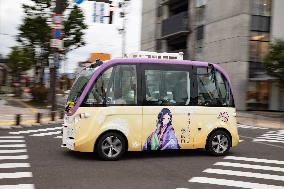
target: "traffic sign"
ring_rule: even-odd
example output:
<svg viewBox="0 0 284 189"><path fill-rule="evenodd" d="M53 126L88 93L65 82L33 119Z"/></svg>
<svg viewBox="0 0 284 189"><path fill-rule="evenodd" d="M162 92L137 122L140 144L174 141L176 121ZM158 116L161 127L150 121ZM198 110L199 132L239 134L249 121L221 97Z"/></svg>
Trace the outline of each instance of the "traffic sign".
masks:
<svg viewBox="0 0 284 189"><path fill-rule="evenodd" d="M73 1L77 4L81 4L84 0L75 0Z"/></svg>
<svg viewBox="0 0 284 189"><path fill-rule="evenodd" d="M52 19L53 23L56 24L61 24L62 23L64 19L62 14L53 14Z"/></svg>
<svg viewBox="0 0 284 189"><path fill-rule="evenodd" d="M55 39L51 39L50 42L50 47L61 49L65 48L64 47L63 44L63 40Z"/></svg>
<svg viewBox="0 0 284 189"><path fill-rule="evenodd" d="M53 38L58 39L62 39L64 35L64 33L62 29L58 29L54 28L52 30L52 34Z"/></svg>

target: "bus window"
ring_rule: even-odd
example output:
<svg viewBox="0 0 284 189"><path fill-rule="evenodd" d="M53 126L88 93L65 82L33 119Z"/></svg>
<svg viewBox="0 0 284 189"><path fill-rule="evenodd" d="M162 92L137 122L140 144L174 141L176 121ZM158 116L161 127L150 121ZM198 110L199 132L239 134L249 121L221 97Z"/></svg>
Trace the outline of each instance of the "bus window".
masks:
<svg viewBox="0 0 284 189"><path fill-rule="evenodd" d="M93 106L101 104L104 105L133 105L137 103L137 83L136 70L136 66L132 65L118 65L110 68L101 75L96 81L93 87L89 93L84 101L83 106Z"/></svg>
<svg viewBox="0 0 284 189"><path fill-rule="evenodd" d="M229 87L228 83L220 73L216 70L212 72L211 68L204 68L198 67L197 69L197 73L198 95L198 105L203 106L232 106L231 100L231 96Z"/></svg>
<svg viewBox="0 0 284 189"><path fill-rule="evenodd" d="M144 99L144 105L157 105L155 106L163 105L172 105L170 106L178 105L180 106L185 105L189 105L190 101L190 81L189 72L185 71L175 71L155 70L145 70L145 89L146 93Z"/></svg>

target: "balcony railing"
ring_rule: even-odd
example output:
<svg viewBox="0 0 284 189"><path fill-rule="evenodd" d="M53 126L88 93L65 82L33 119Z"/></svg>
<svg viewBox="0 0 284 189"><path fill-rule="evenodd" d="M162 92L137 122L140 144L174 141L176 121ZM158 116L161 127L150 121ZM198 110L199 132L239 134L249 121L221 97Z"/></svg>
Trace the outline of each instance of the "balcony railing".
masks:
<svg viewBox="0 0 284 189"><path fill-rule="evenodd" d="M165 38L176 35L187 33L189 32L189 27L188 29L189 24L188 13L186 12L182 12L180 13L170 17L167 19L163 20L162 25L162 38Z"/></svg>

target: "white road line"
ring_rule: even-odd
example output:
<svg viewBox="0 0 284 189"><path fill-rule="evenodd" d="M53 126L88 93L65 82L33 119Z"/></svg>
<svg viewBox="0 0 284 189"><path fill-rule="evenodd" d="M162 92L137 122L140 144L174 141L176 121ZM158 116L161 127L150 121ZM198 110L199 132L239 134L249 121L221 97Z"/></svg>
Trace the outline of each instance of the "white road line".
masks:
<svg viewBox="0 0 284 189"><path fill-rule="evenodd" d="M230 167L245 168L254 169L263 170L276 171L280 172L284 172L284 168L276 167L266 166L258 165L244 164L238 163L222 162L218 162L213 165L223 166Z"/></svg>
<svg viewBox="0 0 284 189"><path fill-rule="evenodd" d="M18 143L25 142L25 140L0 140L0 143L15 143L20 142Z"/></svg>
<svg viewBox="0 0 284 189"><path fill-rule="evenodd" d="M57 137L53 137L56 138L62 138L62 136L55 136Z"/></svg>
<svg viewBox="0 0 284 189"><path fill-rule="evenodd" d="M9 139L9 138L13 139L17 139L24 138L24 136L0 136L0 139Z"/></svg>
<svg viewBox="0 0 284 189"><path fill-rule="evenodd" d="M63 131L57 131L55 132L50 132L37 134L29 135L32 136L47 136L59 134Z"/></svg>
<svg viewBox="0 0 284 189"><path fill-rule="evenodd" d="M237 127L244 128L257 129L267 130L268 128L259 127L246 125L237 125Z"/></svg>
<svg viewBox="0 0 284 189"><path fill-rule="evenodd" d="M32 173L30 172L16 172L14 173L0 173L0 179L15 178L21 178L28 177L32 177Z"/></svg>
<svg viewBox="0 0 284 189"><path fill-rule="evenodd" d="M11 144L7 145L0 145L0 149L2 147L10 147L8 148L13 147L20 147L18 148L22 147L26 147L26 144Z"/></svg>
<svg viewBox="0 0 284 189"><path fill-rule="evenodd" d="M30 167L30 164L28 163L1 163L0 165L0 169L5 168L19 168L26 167Z"/></svg>
<svg viewBox="0 0 284 189"><path fill-rule="evenodd" d="M265 136L261 136L256 138L257 139L268 139L275 140L284 141L284 137L271 137Z"/></svg>
<svg viewBox="0 0 284 189"><path fill-rule="evenodd" d="M284 141L274 140L258 139L254 139L253 141L258 142L265 142L278 143L284 143Z"/></svg>
<svg viewBox="0 0 284 189"><path fill-rule="evenodd" d="M0 150L0 154L5 153L25 153L28 151L25 149L18 149L16 150Z"/></svg>
<svg viewBox="0 0 284 189"><path fill-rule="evenodd" d="M264 134L260 136L275 136L278 137L276 136L283 137L284 137L284 134L271 133L269 134Z"/></svg>
<svg viewBox="0 0 284 189"><path fill-rule="evenodd" d="M20 184L16 185L0 185L0 189L35 189L34 185L32 184Z"/></svg>
<svg viewBox="0 0 284 189"><path fill-rule="evenodd" d="M20 159L28 159L28 155L19 155L17 156L0 156L0 160L5 160Z"/></svg>
<svg viewBox="0 0 284 189"><path fill-rule="evenodd" d="M209 184L219 185L224 186L228 186L241 188L258 189L268 189L266 188L273 189L284 189L284 187L283 186L279 186L263 184L248 182L239 181L223 179L210 178L206 177L192 177L188 182L200 183Z"/></svg>
<svg viewBox="0 0 284 189"><path fill-rule="evenodd" d="M215 169L206 169L202 172L209 173L224 175L229 175L234 176L247 177L256 178L265 179L281 181L284 181L284 176L275 175L267 174L257 173L251 172L235 171L231 170Z"/></svg>
<svg viewBox="0 0 284 189"><path fill-rule="evenodd" d="M29 130L23 131L13 132L9 132L9 134L15 134L16 135L21 134L25 134L39 132L49 131L62 129L62 127L56 127L52 128L41 129L33 130Z"/></svg>
<svg viewBox="0 0 284 189"><path fill-rule="evenodd" d="M228 156L224 157L224 159L233 160L244 161L255 162L275 164L284 165L284 161L274 160L263 159L253 158L241 157L231 156Z"/></svg>
<svg viewBox="0 0 284 189"><path fill-rule="evenodd" d="M243 142L245 140L239 140L239 142Z"/></svg>

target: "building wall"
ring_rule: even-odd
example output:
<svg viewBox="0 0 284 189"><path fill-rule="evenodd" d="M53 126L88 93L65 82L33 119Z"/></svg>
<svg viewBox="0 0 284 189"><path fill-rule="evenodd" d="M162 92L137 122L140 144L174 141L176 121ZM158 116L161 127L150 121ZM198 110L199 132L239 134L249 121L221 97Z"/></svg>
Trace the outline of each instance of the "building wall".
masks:
<svg viewBox="0 0 284 189"><path fill-rule="evenodd" d="M143 0L142 11L142 15L141 42L141 49L145 51L155 51L156 47L156 25L157 19L156 21L157 15L157 8L156 10L157 4L157 0Z"/></svg>
<svg viewBox="0 0 284 189"><path fill-rule="evenodd" d="M282 0L273 0L272 13L272 21L271 34L273 39L277 39L279 38L284 39L284 5L284 1Z"/></svg>
<svg viewBox="0 0 284 189"><path fill-rule="evenodd" d="M250 17L249 10L250 5L248 0L215 0L207 2L205 16L205 27L203 49L204 49L201 58L202 60L215 63L219 63L228 73L231 79L235 100L236 106L238 110L246 110L246 95L248 79L248 65L249 39Z"/></svg>

